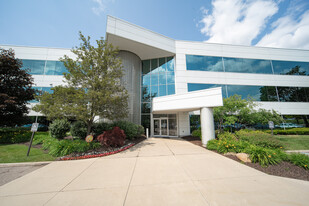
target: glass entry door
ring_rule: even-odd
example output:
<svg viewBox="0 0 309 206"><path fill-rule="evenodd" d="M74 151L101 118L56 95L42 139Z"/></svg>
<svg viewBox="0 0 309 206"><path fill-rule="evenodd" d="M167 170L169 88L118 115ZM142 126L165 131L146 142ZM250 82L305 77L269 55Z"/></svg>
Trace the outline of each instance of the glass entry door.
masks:
<svg viewBox="0 0 309 206"><path fill-rule="evenodd" d="M154 121L154 135L157 136L167 136L169 135L168 128L168 119L166 118L155 118Z"/></svg>

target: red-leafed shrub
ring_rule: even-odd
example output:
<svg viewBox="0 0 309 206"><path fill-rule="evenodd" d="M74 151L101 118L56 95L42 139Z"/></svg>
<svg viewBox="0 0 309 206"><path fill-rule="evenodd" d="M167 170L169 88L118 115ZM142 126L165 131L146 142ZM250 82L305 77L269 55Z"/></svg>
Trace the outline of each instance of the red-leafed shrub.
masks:
<svg viewBox="0 0 309 206"><path fill-rule="evenodd" d="M97 140L102 144L100 145L109 146L123 146L125 141L126 136L123 130L118 127L114 127L113 129L106 131L102 134L97 137Z"/></svg>

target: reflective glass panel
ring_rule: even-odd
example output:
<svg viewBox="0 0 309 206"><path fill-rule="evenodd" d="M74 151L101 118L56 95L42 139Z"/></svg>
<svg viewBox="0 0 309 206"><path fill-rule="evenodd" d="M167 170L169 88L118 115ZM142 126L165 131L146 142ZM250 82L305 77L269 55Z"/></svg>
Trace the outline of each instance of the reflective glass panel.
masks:
<svg viewBox="0 0 309 206"><path fill-rule="evenodd" d="M278 91L279 99L281 102L309 102L309 88L307 87L277 87Z"/></svg>
<svg viewBox="0 0 309 206"><path fill-rule="evenodd" d="M175 82L174 72L168 72L166 73L167 77L166 75L167 84L174 84Z"/></svg>
<svg viewBox="0 0 309 206"><path fill-rule="evenodd" d="M150 60L146 60L142 61L142 74L148 74L150 71Z"/></svg>
<svg viewBox="0 0 309 206"><path fill-rule="evenodd" d="M151 104L149 103L142 103L141 106L141 113L150 113Z"/></svg>
<svg viewBox="0 0 309 206"><path fill-rule="evenodd" d="M23 69L27 69L31 70L28 72L33 75L44 75L44 73L45 61L43 60L22 60L23 64Z"/></svg>
<svg viewBox="0 0 309 206"><path fill-rule="evenodd" d="M146 131L146 128L149 128L149 133L150 131L150 115L146 115L142 114L141 117L141 124L144 128Z"/></svg>
<svg viewBox="0 0 309 206"><path fill-rule="evenodd" d="M167 85L168 95L176 94L175 93L175 85L173 84L169 85Z"/></svg>
<svg viewBox="0 0 309 206"><path fill-rule="evenodd" d="M235 85L227 85L228 94L229 96L233 96L234 94L241 95L242 97L242 99L249 99L251 98L256 101L260 101L261 99L260 86Z"/></svg>
<svg viewBox="0 0 309 206"><path fill-rule="evenodd" d="M151 97L157 97L159 92L158 91L158 86L151 86Z"/></svg>
<svg viewBox="0 0 309 206"><path fill-rule="evenodd" d="M161 72L165 72L167 70L167 66L166 63L165 58L160 58L159 61L159 71Z"/></svg>
<svg viewBox="0 0 309 206"><path fill-rule="evenodd" d="M43 92L54 93L54 91L50 89L52 89L52 87L42 87L42 90Z"/></svg>
<svg viewBox="0 0 309 206"><path fill-rule="evenodd" d="M292 75L309 75L309 62L301 62L283 61L278 61L272 60L274 71L275 74Z"/></svg>
<svg viewBox="0 0 309 206"><path fill-rule="evenodd" d="M142 87L142 96L141 94L142 98L142 102L150 102L151 99L150 90L149 88L151 87Z"/></svg>
<svg viewBox="0 0 309 206"><path fill-rule="evenodd" d="M56 68L55 75L63 75L63 73L68 73L68 71L66 67L64 66L63 62L57 61L56 62Z"/></svg>
<svg viewBox="0 0 309 206"><path fill-rule="evenodd" d="M159 72L158 65L158 59L151 59L151 72L154 73Z"/></svg>
<svg viewBox="0 0 309 206"><path fill-rule="evenodd" d="M166 73L165 72L163 73L160 72L159 75L159 84L162 85L166 84Z"/></svg>
<svg viewBox="0 0 309 206"><path fill-rule="evenodd" d="M167 71L174 71L174 58L172 57L167 57Z"/></svg>
<svg viewBox="0 0 309 206"><path fill-rule="evenodd" d="M165 96L167 93L166 89L167 91L167 89L166 85L160 85L159 88L159 96Z"/></svg>
<svg viewBox="0 0 309 206"><path fill-rule="evenodd" d="M149 74L145 75L143 75L142 78L142 83L143 85L141 86L150 86L150 83L151 75Z"/></svg>
<svg viewBox="0 0 309 206"><path fill-rule="evenodd" d="M218 87L222 87L222 94L223 98L226 98L227 96L226 91L226 87L225 85L215 84L202 84L188 83L188 92L196 91L201 90L213 88Z"/></svg>
<svg viewBox="0 0 309 206"><path fill-rule="evenodd" d="M203 56L193 55L186 55L186 62L187 70L209 71L223 72L223 70L222 57Z"/></svg>
<svg viewBox="0 0 309 206"><path fill-rule="evenodd" d="M169 135L172 136L177 136L177 123L176 118L174 119L175 118L171 119L169 117L168 121L169 127Z"/></svg>
<svg viewBox="0 0 309 206"><path fill-rule="evenodd" d="M229 58L225 57L223 58L224 62L225 72L230 72L249 73L257 73L268 74L272 74L272 70L270 60L263 60L251 59L233 58Z"/></svg>
<svg viewBox="0 0 309 206"><path fill-rule="evenodd" d="M159 81L159 74L158 73L154 73L152 74L151 75L151 85L158 85Z"/></svg>
<svg viewBox="0 0 309 206"><path fill-rule="evenodd" d="M276 91L276 87L272 86L262 86L264 87L260 87L260 100L263 101L278 101L277 93Z"/></svg>

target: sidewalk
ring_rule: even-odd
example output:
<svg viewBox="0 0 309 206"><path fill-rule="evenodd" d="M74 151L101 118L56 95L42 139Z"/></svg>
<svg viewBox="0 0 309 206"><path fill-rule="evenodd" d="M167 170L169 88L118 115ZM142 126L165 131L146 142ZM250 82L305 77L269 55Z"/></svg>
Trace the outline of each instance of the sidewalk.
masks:
<svg viewBox="0 0 309 206"><path fill-rule="evenodd" d="M216 205L298 205L307 205L309 201L309 182L273 176L268 175L183 140L151 138L124 152L110 156L99 158L83 160L54 162L0 187L0 205L112 205Z"/></svg>

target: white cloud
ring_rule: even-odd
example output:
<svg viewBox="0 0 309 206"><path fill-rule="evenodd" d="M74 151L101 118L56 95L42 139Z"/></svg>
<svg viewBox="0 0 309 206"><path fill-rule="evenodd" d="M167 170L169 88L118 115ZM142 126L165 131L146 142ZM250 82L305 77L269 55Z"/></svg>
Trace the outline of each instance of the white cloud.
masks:
<svg viewBox="0 0 309 206"><path fill-rule="evenodd" d="M100 14L106 10L106 6L104 2L103 4L103 0L94 0L92 1L98 4L98 6L96 7L92 7L92 10L94 13L95 14L99 16L100 16Z"/></svg>
<svg viewBox="0 0 309 206"><path fill-rule="evenodd" d="M263 37L257 44L259 46L275 47L284 48L290 48L309 49L309 11L306 11L298 20L293 17L293 15L288 15L280 18L272 24L273 30L268 34Z"/></svg>
<svg viewBox="0 0 309 206"><path fill-rule="evenodd" d="M257 1L249 0L213 0L212 3L213 9L211 13L207 12L204 12L204 17L200 22L204 25L201 29L201 33L205 34L209 38L207 42L223 43L236 44L247 45L251 45L252 41L258 36L265 26L269 18L275 14L278 10L278 4L271 0L255 0Z"/></svg>

